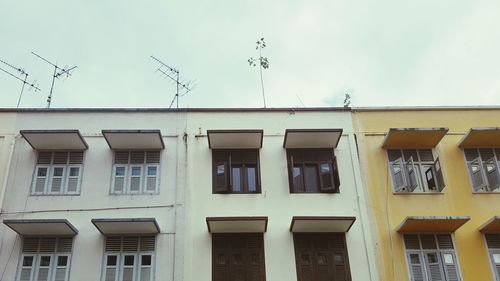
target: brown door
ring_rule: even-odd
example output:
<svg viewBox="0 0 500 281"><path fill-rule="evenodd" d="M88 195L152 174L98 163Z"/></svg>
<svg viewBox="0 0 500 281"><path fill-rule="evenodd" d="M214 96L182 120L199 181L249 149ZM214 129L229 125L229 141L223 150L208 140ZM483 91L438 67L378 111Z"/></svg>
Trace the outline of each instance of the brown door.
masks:
<svg viewBox="0 0 500 281"><path fill-rule="evenodd" d="M345 240L345 235L342 233L328 233L326 234L294 234L294 243L298 281L351 281L348 258Z"/></svg>
<svg viewBox="0 0 500 281"><path fill-rule="evenodd" d="M265 271L263 238L262 234L212 234L212 281L265 281Z"/></svg>

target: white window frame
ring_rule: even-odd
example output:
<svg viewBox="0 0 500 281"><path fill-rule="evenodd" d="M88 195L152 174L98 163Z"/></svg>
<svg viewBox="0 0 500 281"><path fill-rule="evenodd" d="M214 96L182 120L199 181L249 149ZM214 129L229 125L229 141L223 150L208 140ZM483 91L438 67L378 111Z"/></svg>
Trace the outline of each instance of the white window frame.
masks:
<svg viewBox="0 0 500 281"><path fill-rule="evenodd" d="M492 190L487 174L485 164L488 162L483 161L480 151L482 149L491 149L493 154L493 164L495 167L499 177L500 177L500 155L498 155L495 148L490 148L486 147L484 148L465 148L463 152L467 173L469 178L469 182L471 186L472 192L477 193L482 193L486 192L499 193L500 191L500 186ZM479 167L479 172L481 176L482 181L482 185L476 190L474 186L474 177L470 167L475 161ZM477 157L472 160L468 160L464 152L468 149L472 149L476 151Z"/></svg>
<svg viewBox="0 0 500 281"><path fill-rule="evenodd" d="M154 274L156 266L155 255L154 251L139 251L141 250L129 252L125 251L113 251L105 252L104 257L103 264L103 268L101 280L105 281L106 275L106 270L114 267L107 267L107 260L108 256L117 256L117 262L115 267L115 281L119 281L123 280L123 274L125 266L124 264L125 260L125 256L134 256L133 277L133 281L151 281L155 280ZM147 266L150 270L150 280L141 280L142 258L142 256L151 255L151 265Z"/></svg>
<svg viewBox="0 0 500 281"><path fill-rule="evenodd" d="M34 195L41 195L46 194L49 180L50 182L51 165L47 164L37 164L35 167L35 171L34 173L32 186L32 190L31 194ZM36 187L37 181L39 177L38 175L38 171L40 168L44 168L47 169L45 177L44 176L45 180L44 187L42 192L38 192L36 191Z"/></svg>
<svg viewBox="0 0 500 281"><path fill-rule="evenodd" d="M80 193L80 189L82 176L83 169L82 165L78 164L69 164L66 169L67 171L67 175L65 178L66 180L66 184L64 186L64 193L67 194L78 194ZM73 192L68 190L69 186L69 180L72 178L76 178L77 182L77 184L76 191ZM74 168L78 168L79 173L77 177L73 176L71 176L71 169Z"/></svg>
<svg viewBox="0 0 500 281"><path fill-rule="evenodd" d="M69 273L71 262L71 255L69 254L55 254L54 257L54 264L52 267L53 273L51 278L53 278L50 280L55 280L56 274L58 269L63 268L65 269L65 281L67 281L69 278ZM67 257L67 262L66 266L58 266L58 261L59 257L63 257L61 256Z"/></svg>
<svg viewBox="0 0 500 281"><path fill-rule="evenodd" d="M113 170L111 186L111 194L127 194L128 178L128 169L129 165L127 164L114 164L113 166ZM116 169L123 167L124 169L124 175L118 177L123 177L123 186L122 191L116 191L115 188L115 182L117 177L116 174Z"/></svg>
<svg viewBox="0 0 500 281"><path fill-rule="evenodd" d="M37 263L37 254L33 253L27 253L25 254L21 254L21 258L19 262L17 278L16 277L16 281L19 281L21 277L22 271L24 269L30 268L30 276L29 280L35 280L34 276L35 274L35 270ZM26 257L32 257L33 259L31 267L25 267L23 264L25 256Z"/></svg>
<svg viewBox="0 0 500 281"><path fill-rule="evenodd" d="M144 185L143 191L144 193L153 194L157 193L158 192L159 184L159 179L160 165L158 164L147 164L145 165L144 176L144 180L143 187ZM149 191L147 188L148 179L153 177L148 174L148 171L150 167L155 167L156 169L156 175L154 176L155 180L155 187L153 191Z"/></svg>
<svg viewBox="0 0 500 281"><path fill-rule="evenodd" d="M110 195L145 195L158 194L159 192L161 173L161 163L146 163L146 154L148 151L144 151L144 163L140 164L134 164L130 163L130 154L129 157L129 163L113 163L112 168L111 182L109 191ZM115 191L116 172L117 167L125 167L124 184L123 192ZM139 181L139 190L133 191L131 189L132 170L136 167L141 167L141 173ZM155 180L156 178L155 186L154 190L147 190L147 180L153 176L148 176L148 167L155 167L156 171ZM161 150L160 153L160 162L161 160ZM129 150L128 153L132 153Z"/></svg>
<svg viewBox="0 0 500 281"><path fill-rule="evenodd" d="M67 165L62 165L58 164L56 165L51 165L50 173L49 182L46 192L47 194L54 195L64 194L65 193L66 185L66 177ZM55 178L60 178L61 180L61 185L59 189L59 191L52 191L52 185ZM57 169L58 168L62 168L62 175L60 176L54 176L55 169Z"/></svg>
<svg viewBox="0 0 500 281"><path fill-rule="evenodd" d="M128 179L128 184L126 185L127 189L126 188L127 193L132 194L139 194L144 193L144 172L146 164L139 164L141 165L135 164L129 164L127 179ZM140 173L138 183L139 181L139 186L138 190L134 191L132 191L132 178L136 178L138 176L133 176L132 173L134 169L135 168L140 168Z"/></svg>

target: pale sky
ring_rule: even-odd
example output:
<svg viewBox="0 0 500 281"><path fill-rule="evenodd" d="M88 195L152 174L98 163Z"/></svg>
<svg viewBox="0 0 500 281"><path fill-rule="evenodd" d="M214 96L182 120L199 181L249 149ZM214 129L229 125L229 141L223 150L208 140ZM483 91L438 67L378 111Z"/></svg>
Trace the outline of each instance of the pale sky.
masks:
<svg viewBox="0 0 500 281"><path fill-rule="evenodd" d="M52 107L168 107L175 92L175 85L154 71L158 65L150 58L150 54L179 69L184 80L195 81L196 87L180 100L180 107L263 107L258 69L249 66L246 59L257 56L255 41L264 36L267 44L263 54L270 60L270 68L263 72L267 107L341 106L344 93L352 94L354 106L500 105L500 0L422 0L414 1L392 0L327 0L323 1L273 0L134 1L114 0L71 1L63 0L25 1L0 0L0 59L24 68L39 85L41 92L24 91L21 107L45 107L50 87L53 68L29 52L35 52L63 66L78 66L70 78L55 81ZM15 107L22 83L0 71L0 107ZM6 65L0 63L1 68L11 71Z"/></svg>

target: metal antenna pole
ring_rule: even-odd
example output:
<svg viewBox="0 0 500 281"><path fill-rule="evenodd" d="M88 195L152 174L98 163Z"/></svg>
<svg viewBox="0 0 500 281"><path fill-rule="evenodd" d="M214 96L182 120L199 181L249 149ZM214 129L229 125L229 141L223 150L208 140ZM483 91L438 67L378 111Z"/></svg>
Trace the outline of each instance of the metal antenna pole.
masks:
<svg viewBox="0 0 500 281"><path fill-rule="evenodd" d="M40 88L39 88L35 85L36 81L34 81L31 83L27 82L28 77L29 75L24 69L19 67L15 67L15 66L6 62L7 61L0 60L0 62L1 62L20 73L18 75L24 76L24 78L20 78L20 77L2 68L0 68L0 70L17 79L21 81L22 82L22 86L19 98L17 104L16 108L18 108L20 104L21 100L24 90L26 84L27 84L36 91L40 91Z"/></svg>
<svg viewBox="0 0 500 281"><path fill-rule="evenodd" d="M153 56L149 56L160 65L156 70L171 80L176 84L176 92L169 106L170 109L176 101L176 108L179 109L179 98L185 95L193 89L189 86L190 82L184 83L181 82L180 71L177 69L168 65L157 58ZM185 91L182 95L180 93L181 89ZM166 70L162 69L166 67Z"/></svg>
<svg viewBox="0 0 500 281"><path fill-rule="evenodd" d="M66 78L67 77L71 76L70 70L71 71L78 67L76 66L70 67L66 68L66 67L62 68L58 67L56 62L56 64L55 64L37 54L33 52L31 52L31 53L47 63L53 66L54 67L54 71L52 77L52 82L51 87L48 98L47 99L47 108L50 108L51 104L52 97L55 80L55 79L61 77L59 76L66 75Z"/></svg>

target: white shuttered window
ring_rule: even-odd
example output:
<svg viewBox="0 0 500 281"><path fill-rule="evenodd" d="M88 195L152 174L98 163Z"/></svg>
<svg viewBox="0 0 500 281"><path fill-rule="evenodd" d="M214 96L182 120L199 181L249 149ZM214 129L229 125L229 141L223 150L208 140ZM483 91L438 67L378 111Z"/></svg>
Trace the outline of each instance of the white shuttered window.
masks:
<svg viewBox="0 0 500 281"><path fill-rule="evenodd" d="M409 276L411 281L461 281L458 264L453 244L452 238L450 234L405 234L404 239Z"/></svg>
<svg viewBox="0 0 500 281"><path fill-rule="evenodd" d="M72 250L72 238L64 237L28 237L23 240L22 252L16 280L21 281L68 281L69 275L71 254Z"/></svg>
<svg viewBox="0 0 500 281"><path fill-rule="evenodd" d="M105 254L102 277L102 281L154 281L154 270L155 236L111 236L106 238L105 249Z"/></svg>
<svg viewBox="0 0 500 281"><path fill-rule="evenodd" d="M151 194L158 193L159 189L160 151L115 151L115 154L113 168L113 176L111 184L111 194Z"/></svg>
<svg viewBox="0 0 500 281"><path fill-rule="evenodd" d="M32 195L72 195L79 194L83 167L83 151L61 152L39 152L37 156L37 161L33 178L32 189Z"/></svg>

